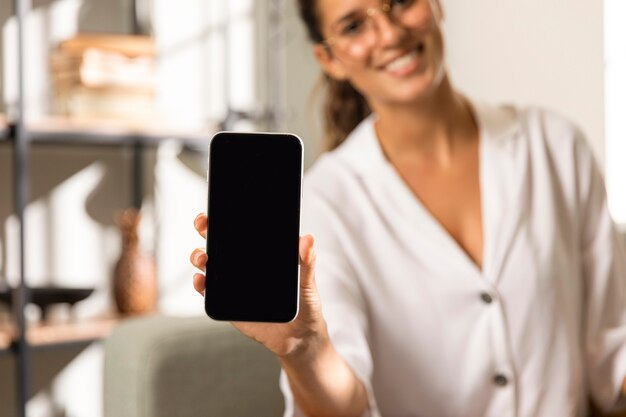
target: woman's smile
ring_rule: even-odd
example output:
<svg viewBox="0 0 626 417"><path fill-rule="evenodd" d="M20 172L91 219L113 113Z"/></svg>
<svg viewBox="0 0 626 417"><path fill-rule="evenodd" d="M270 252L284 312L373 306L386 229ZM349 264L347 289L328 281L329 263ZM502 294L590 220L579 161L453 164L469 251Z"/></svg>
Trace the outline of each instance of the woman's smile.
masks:
<svg viewBox="0 0 626 417"><path fill-rule="evenodd" d="M411 74L421 67L424 61L423 57L425 48L424 42L420 42L416 47L390 60L385 64L380 67L389 74L396 77L402 77Z"/></svg>

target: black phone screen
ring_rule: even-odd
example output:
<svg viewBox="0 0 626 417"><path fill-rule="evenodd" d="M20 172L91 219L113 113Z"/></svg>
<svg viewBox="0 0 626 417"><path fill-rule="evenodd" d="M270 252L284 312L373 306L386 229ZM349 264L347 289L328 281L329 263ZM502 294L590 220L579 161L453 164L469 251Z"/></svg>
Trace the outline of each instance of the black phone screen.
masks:
<svg viewBox="0 0 626 417"><path fill-rule="evenodd" d="M209 153L209 187L207 249L208 258L206 276L205 307L208 316L218 320L269 322L289 322L297 316L299 292L299 241L303 148L301 140L295 135L287 134L222 132L215 135L211 141Z"/></svg>

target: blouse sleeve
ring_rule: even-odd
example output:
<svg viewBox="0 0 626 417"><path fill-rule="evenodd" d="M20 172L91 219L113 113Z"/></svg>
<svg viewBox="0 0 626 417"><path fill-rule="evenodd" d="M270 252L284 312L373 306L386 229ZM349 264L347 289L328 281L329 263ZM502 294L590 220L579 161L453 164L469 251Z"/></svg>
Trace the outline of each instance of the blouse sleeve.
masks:
<svg viewBox="0 0 626 417"><path fill-rule="evenodd" d="M321 300L323 314L327 324L330 338L336 350L352 369L365 386L368 396L368 409L363 416L372 417L379 416L372 391L371 380L373 366L368 340L368 322L365 303L353 270L347 258L343 245L348 244L356 236L349 236L348 229L342 219L345 214L334 208L332 204L316 193L305 188L302 217L302 234L312 233L315 237L316 263L316 281ZM285 398L285 417L305 416L294 402L286 374L282 370L280 378L280 386Z"/></svg>
<svg viewBox="0 0 626 417"><path fill-rule="evenodd" d="M590 151L580 135L577 142L577 153L579 173L579 190L581 213L580 219L582 268L585 288L585 350L588 382L594 402L601 408L607 411L617 406L620 399L621 388L626 374L626 254L623 240L612 221L608 210L606 193L603 179Z"/></svg>

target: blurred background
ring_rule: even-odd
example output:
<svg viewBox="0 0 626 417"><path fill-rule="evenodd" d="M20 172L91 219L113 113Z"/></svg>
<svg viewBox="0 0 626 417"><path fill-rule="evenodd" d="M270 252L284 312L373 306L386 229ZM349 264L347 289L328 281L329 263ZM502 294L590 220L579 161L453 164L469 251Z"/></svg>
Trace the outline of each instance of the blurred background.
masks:
<svg viewBox="0 0 626 417"><path fill-rule="evenodd" d="M29 328L30 343L42 347L30 350L28 416L103 416L103 339L126 317L115 294L116 266L128 251L128 242L135 234L141 252L154 260L158 298L143 311L172 316L203 316L202 299L191 289L193 270L188 261L191 250L204 244L192 228L193 218L206 207L206 147L211 134L219 129L291 131L305 142L306 168L314 161L321 149L321 126L314 89L319 72L292 0L109 0L34 0L24 18L24 43L20 48L15 3L3 0L0 4L0 289L7 295L21 283L20 259L24 260L26 284L42 291L44 301L19 307ZM626 10L624 0L537 0L515 1L487 0L444 0L446 51L452 83L474 100L544 106L567 116L582 128L606 176L612 214L623 231L626 226ZM5 298L0 303L0 417L15 415L20 367L15 343L21 331ZM24 131L29 141L27 170L16 177L14 159L20 78L24 80ZM30 186L24 216L24 254L20 254L20 232L14 190L21 180ZM142 218L125 225L118 213L129 206L139 210ZM58 289L84 290L77 293L52 294ZM18 65L20 53L25 61L22 69Z"/></svg>

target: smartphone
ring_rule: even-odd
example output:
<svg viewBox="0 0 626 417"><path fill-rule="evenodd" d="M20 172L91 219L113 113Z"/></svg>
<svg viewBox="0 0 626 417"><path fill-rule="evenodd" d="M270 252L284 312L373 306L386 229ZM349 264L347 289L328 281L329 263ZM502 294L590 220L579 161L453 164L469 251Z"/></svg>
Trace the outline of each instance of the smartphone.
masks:
<svg viewBox="0 0 626 417"><path fill-rule="evenodd" d="M221 132L212 137L209 147L208 188L208 213L205 309L208 316L216 320L263 322L289 322L297 316L299 304L299 254L300 218L303 163L303 143L297 135L281 133L252 133Z"/></svg>

